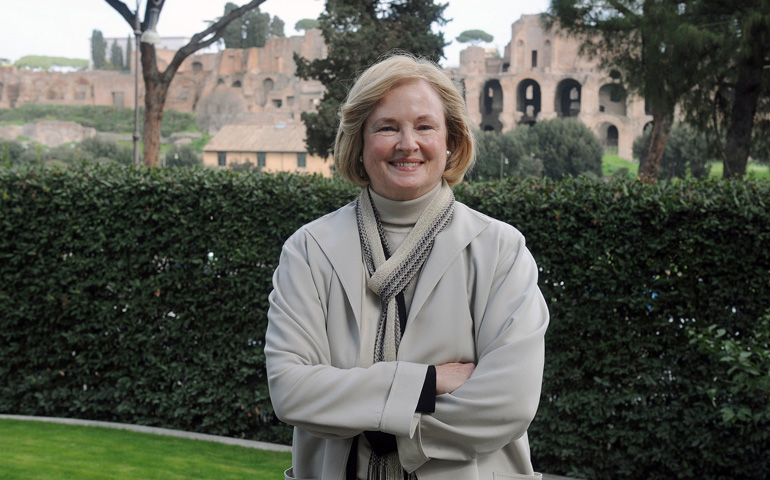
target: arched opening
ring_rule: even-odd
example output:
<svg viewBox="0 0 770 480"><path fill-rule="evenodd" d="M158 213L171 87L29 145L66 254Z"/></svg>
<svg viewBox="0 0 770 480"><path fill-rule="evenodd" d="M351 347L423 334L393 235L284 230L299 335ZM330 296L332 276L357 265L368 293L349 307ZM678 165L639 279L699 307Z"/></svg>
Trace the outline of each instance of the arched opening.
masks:
<svg viewBox="0 0 770 480"><path fill-rule="evenodd" d="M564 79L557 85L556 96L555 109L559 117L575 117L580 113L581 109L582 86L575 79Z"/></svg>
<svg viewBox="0 0 770 480"><path fill-rule="evenodd" d="M502 125L499 117L503 110L503 92L499 80L494 79L486 82L482 91L480 98L480 110L482 114L482 119L480 128L485 131L491 131L502 132Z"/></svg>
<svg viewBox="0 0 770 480"><path fill-rule="evenodd" d="M195 73L201 72L203 68L203 66L201 62L200 62L197 61L192 63L192 71Z"/></svg>
<svg viewBox="0 0 770 480"><path fill-rule="evenodd" d="M274 81L270 78L266 78L263 82L263 95L262 106L266 105L267 103L269 93L274 89Z"/></svg>
<svg viewBox="0 0 770 480"><path fill-rule="evenodd" d="M625 90L620 84L606 84L600 88L599 95L599 111L615 115L626 116L626 97L627 95Z"/></svg>
<svg viewBox="0 0 770 480"><path fill-rule="evenodd" d="M619 145L619 130L615 125L609 122L605 122L599 127L598 136L605 150L604 152L617 154Z"/></svg>
<svg viewBox="0 0 770 480"><path fill-rule="evenodd" d="M552 46L550 40L545 40L544 46L543 57L541 63L542 67L547 68L551 67L552 57Z"/></svg>
<svg viewBox="0 0 770 480"><path fill-rule="evenodd" d="M535 81L531 79L526 79L521 82L517 89L517 111L524 113L521 118L520 123L525 124L535 124L538 113L541 111L541 90L539 84Z"/></svg>
<svg viewBox="0 0 770 480"><path fill-rule="evenodd" d="M237 80L232 84L232 87L237 88L241 88L242 86L242 85L241 81Z"/></svg>

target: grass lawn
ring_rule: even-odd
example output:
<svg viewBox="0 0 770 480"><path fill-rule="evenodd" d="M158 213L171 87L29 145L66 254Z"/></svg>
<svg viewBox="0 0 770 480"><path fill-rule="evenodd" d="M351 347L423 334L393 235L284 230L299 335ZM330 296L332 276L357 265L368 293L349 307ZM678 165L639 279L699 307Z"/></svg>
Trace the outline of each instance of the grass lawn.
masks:
<svg viewBox="0 0 770 480"><path fill-rule="evenodd" d="M628 176L632 178L637 178L638 172L638 162L629 161L612 154L605 154L602 158L602 176L607 177L612 176L623 169L628 170ZM770 166L752 162L747 165L746 177L764 180L770 180ZM709 178L722 178L723 172L723 166L722 162L712 162Z"/></svg>
<svg viewBox="0 0 770 480"><path fill-rule="evenodd" d="M614 175L622 169L626 169L628 172L628 177L637 178L638 172L638 163L626 160L614 154L605 154L602 158L602 175L606 177Z"/></svg>
<svg viewBox="0 0 770 480"><path fill-rule="evenodd" d="M56 479L95 479L136 480L211 479L222 480L239 479L280 480L284 478L283 471L291 465L291 453L266 451L245 447L99 427L69 425L30 421L0 419L0 480L33 479L39 480Z"/></svg>

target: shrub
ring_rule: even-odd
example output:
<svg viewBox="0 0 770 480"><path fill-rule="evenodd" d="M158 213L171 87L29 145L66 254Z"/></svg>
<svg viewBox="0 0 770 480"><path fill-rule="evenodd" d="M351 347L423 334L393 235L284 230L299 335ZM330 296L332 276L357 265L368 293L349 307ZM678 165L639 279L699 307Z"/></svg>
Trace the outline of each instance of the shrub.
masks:
<svg viewBox="0 0 770 480"><path fill-rule="evenodd" d="M539 122L532 126L533 134L537 142L536 156L542 160L545 174L548 178L560 179L566 176L577 176L585 173L601 176L602 172L601 160L603 152L601 144L594 133L580 121L573 119L554 119Z"/></svg>
<svg viewBox="0 0 770 480"><path fill-rule="evenodd" d="M69 417L142 424L270 441L290 442L290 431L273 417L266 384L263 347L268 293L283 241L299 226L351 201L357 190L340 179L202 169L144 169L112 164L59 169L0 169L0 412ZM703 478L764 478L770 466L766 453L770 432L764 385L753 383L752 364L766 369L767 332L760 322L770 309L770 182L689 180L648 185L625 179L598 180L582 177L562 180L535 179L469 183L454 188L459 201L521 229L540 269L539 284L551 312L541 404L529 433L536 469L585 478ZM692 344L693 335L710 334L715 350ZM725 406L736 413L727 419Z"/></svg>
<svg viewBox="0 0 770 480"><path fill-rule="evenodd" d="M689 176L701 179L708 178L710 171L710 163L712 159L709 153L709 146L705 135L684 124L678 124L672 128L669 134L660 163L659 179L685 178ZM644 156L650 133L647 131L635 139L632 147L634 157L638 159Z"/></svg>
<svg viewBox="0 0 770 480"><path fill-rule="evenodd" d="M82 105L78 106L37 104L24 104L18 107L6 109L0 109L0 123L34 123L40 120L51 120L72 121L87 127L91 127L101 132L112 132L117 133L134 132L134 109L103 106L96 106ZM167 137L176 132L196 130L195 114L165 109L160 134ZM140 129L143 129L144 119L144 107L140 107Z"/></svg>
<svg viewBox="0 0 770 480"><path fill-rule="evenodd" d="M539 122L532 127L520 126L503 134L492 132L477 132L477 165L468 177L472 180L491 180L509 176L522 178L546 176L550 178L559 179L565 176L577 176L583 174L601 175L603 149L597 138L585 125L573 119L555 119Z"/></svg>
<svg viewBox="0 0 770 480"><path fill-rule="evenodd" d="M179 146L171 146L165 154L165 165L168 167L185 167L202 166L203 163L201 154L191 145L183 145Z"/></svg>
<svg viewBox="0 0 770 480"><path fill-rule="evenodd" d="M469 175L469 179L477 181L492 180L510 176L523 177L542 177L542 162L532 154L535 148L535 141L528 127L521 127L502 134L488 131L475 133L477 144L477 163Z"/></svg>

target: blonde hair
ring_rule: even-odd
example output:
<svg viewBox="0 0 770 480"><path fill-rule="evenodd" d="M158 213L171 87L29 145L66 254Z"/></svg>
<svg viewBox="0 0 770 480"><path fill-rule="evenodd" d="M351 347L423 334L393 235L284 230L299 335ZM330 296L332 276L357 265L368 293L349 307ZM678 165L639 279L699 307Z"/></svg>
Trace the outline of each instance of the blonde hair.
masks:
<svg viewBox="0 0 770 480"><path fill-rule="evenodd" d="M447 146L451 154L447 159L447 164L443 177L451 187L458 184L475 161L474 141L469 117L465 101L455 85L440 69L437 65L429 60L402 53L390 55L366 69L357 79L340 108L340 124L337 132L334 150L334 158L336 169L341 175L357 185L362 186L368 185L369 178L360 159L363 151L363 130L365 122L377 103L397 84L402 81L422 79L430 84L438 94L443 104L447 131Z"/></svg>

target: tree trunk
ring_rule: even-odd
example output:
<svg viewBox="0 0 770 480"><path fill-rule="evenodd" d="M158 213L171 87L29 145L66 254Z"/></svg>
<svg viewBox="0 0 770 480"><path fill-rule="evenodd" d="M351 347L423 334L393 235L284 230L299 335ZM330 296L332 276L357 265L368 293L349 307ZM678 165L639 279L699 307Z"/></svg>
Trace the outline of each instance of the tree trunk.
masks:
<svg viewBox="0 0 770 480"><path fill-rule="evenodd" d="M647 146L647 150L644 156L641 160L638 175L639 179L646 183L656 183L663 153L672 124L672 115L668 113L662 113L657 109L653 109L653 126Z"/></svg>
<svg viewBox="0 0 770 480"><path fill-rule="evenodd" d="M143 153L145 166L154 167L158 165L161 140L161 126L166 97L173 74L169 75L162 74L158 71L154 46L143 42L141 48L142 71L144 79L145 91L144 133L143 138Z"/></svg>
<svg viewBox="0 0 770 480"><path fill-rule="evenodd" d="M147 43L140 43L142 72L145 88L145 107L144 144L143 150L145 166L157 166L159 157L162 119L164 106L169 87L178 68L187 57L219 40L229 23L261 5L266 0L251 0L250 2L233 10L203 31L193 35L190 42L177 51L174 57L164 72L160 73L157 66L155 46ZM122 0L104 0L125 19L132 29L136 28L136 17L137 11L132 12ZM149 25L151 11L157 9L160 16L165 0L152 0L152 9L149 0L147 0L145 8L145 16L140 28L143 33Z"/></svg>
<svg viewBox="0 0 770 480"><path fill-rule="evenodd" d="M727 132L723 178L742 177L746 174L746 167L750 151L753 126L762 83L765 52L763 48L754 47L751 52L751 56L739 64L737 81L735 86L734 99L730 116L730 124Z"/></svg>

